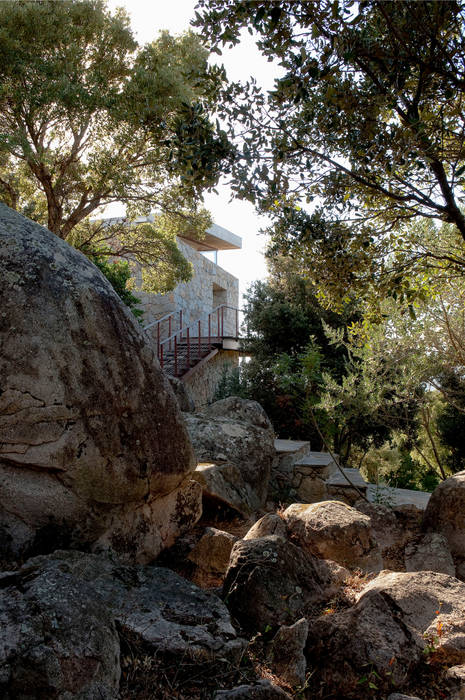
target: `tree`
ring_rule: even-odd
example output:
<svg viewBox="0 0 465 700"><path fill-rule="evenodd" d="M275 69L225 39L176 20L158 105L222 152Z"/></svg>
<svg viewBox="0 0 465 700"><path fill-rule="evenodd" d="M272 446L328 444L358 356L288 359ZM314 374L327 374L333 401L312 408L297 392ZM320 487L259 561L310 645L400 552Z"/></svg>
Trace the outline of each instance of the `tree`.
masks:
<svg viewBox="0 0 465 700"><path fill-rule="evenodd" d="M346 426L346 434L366 453L366 448L381 447L378 435L364 431L371 440L364 443L357 437L359 420L374 422L389 428L389 440L397 449L398 463L391 476L400 485L411 483L426 486L463 468L465 457L463 446L463 429L465 425L465 360L463 334L465 313L463 279L439 287L427 303L415 302L415 314L413 319L406 306L387 299L382 306L382 317L374 322L366 318L349 327L346 338L328 329L329 339L347 350L346 369L341 380L323 373L320 407L326 410L336 422Z"/></svg>
<svg viewBox="0 0 465 700"><path fill-rule="evenodd" d="M110 261L107 257L90 254L89 256L91 260L100 270L106 277L124 304L130 308L132 313L139 319L143 316L143 311L137 307L141 301L131 292L131 270L128 262L123 260Z"/></svg>
<svg viewBox="0 0 465 700"><path fill-rule="evenodd" d="M175 234L187 230L200 236L211 220L198 204L202 190L214 185L230 154L226 135L208 118L216 103L223 72L207 66L208 53L193 32L174 39L164 31L156 41L139 48L131 33L127 15L120 9L112 16L102 0L22 1L0 2L0 197L5 203L44 224L58 236L101 255L121 255L151 266L158 276L162 265L162 287L175 278L188 279L190 270L176 251ZM127 221L113 221L111 227L94 220L112 202L123 202L128 220L155 210L155 221L139 227L129 226ZM152 288L159 289L160 283L152 273Z"/></svg>
<svg viewBox="0 0 465 700"><path fill-rule="evenodd" d="M200 0L197 21L217 51L224 44L236 44L243 26L258 34L258 46L268 59L277 61L285 73L266 97L253 82L231 87L225 96L225 113L238 124L236 138L241 160L235 165L235 188L273 216L277 224L271 231L280 251L292 252L295 246L304 246L323 271L334 296L341 296L362 280L364 286L383 280L389 290L396 290L406 274L405 268L398 274L391 274L389 255L403 242L404 223L420 218L452 223L461 238L459 264L465 270L465 217L460 206L465 185L465 63L464 2L453 0L438 1L328 0L296 0L241 2L218 0ZM423 258L437 261L437 251L423 250ZM447 260L447 250L440 254Z"/></svg>
<svg viewBox="0 0 465 700"><path fill-rule="evenodd" d="M344 371L344 350L329 344L323 326L324 322L335 328L346 328L349 323L358 318L356 304L347 304L341 315L323 308L306 281L302 279L290 259L276 258L270 268L269 282L257 282L249 289L246 299L244 324L246 331L243 350L250 355L250 361L241 365L239 390L261 403L267 412L278 434L282 437L311 440L315 449L323 444L315 428L312 412L308 410L318 402L322 372L326 371L339 379ZM328 416L318 413L318 419L326 431Z"/></svg>

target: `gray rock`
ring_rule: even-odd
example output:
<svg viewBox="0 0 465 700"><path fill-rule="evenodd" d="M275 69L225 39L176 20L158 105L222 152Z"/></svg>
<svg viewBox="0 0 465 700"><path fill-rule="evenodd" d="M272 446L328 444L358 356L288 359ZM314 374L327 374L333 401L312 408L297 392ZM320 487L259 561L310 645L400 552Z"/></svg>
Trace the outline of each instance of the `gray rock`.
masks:
<svg viewBox="0 0 465 700"><path fill-rule="evenodd" d="M117 696L120 676L120 645L114 617L109 609L93 587L57 567L52 570L41 570L38 560L31 560L30 564L10 578L9 586L0 591L0 667L2 671L0 678L0 696L8 700L19 698L96 698L101 696L110 700Z"/></svg>
<svg viewBox="0 0 465 700"><path fill-rule="evenodd" d="M269 660L273 673L286 683L292 687L300 687L304 686L305 682L307 663L304 653L308 632L308 621L304 618L302 618L290 626L282 626L276 634L271 643L269 653Z"/></svg>
<svg viewBox="0 0 465 700"><path fill-rule="evenodd" d="M359 568L365 571L380 571L382 567L382 557L372 532L370 518L348 505L338 501L324 501L316 504L293 504L284 511L283 518L287 526L289 536L309 553L322 558L332 560L348 568Z"/></svg>
<svg viewBox="0 0 465 700"><path fill-rule="evenodd" d="M340 588L347 572L332 562L324 562L276 535L271 535L260 539L240 540L234 545L223 587L224 600L234 616L247 631L254 632L263 632L268 626L272 627L291 624L304 615L306 610L329 600Z"/></svg>
<svg viewBox="0 0 465 700"><path fill-rule="evenodd" d="M152 516L152 503L179 490L196 498L189 506L200 517L199 491L185 488L195 462L190 442L176 400L140 327L103 275L86 257L47 230L0 203L0 296L3 302L0 314L0 527L2 534L3 556L23 556L30 551L49 551L58 546L91 546L101 538L117 552L146 561L156 556L165 545L165 536ZM183 529L176 517L177 498L170 499L174 509L164 514L164 524L169 524L169 540ZM124 538L113 532L114 523L126 521Z"/></svg>
<svg viewBox="0 0 465 700"><path fill-rule="evenodd" d="M447 540L453 557L465 558L465 470L440 483L431 496L424 515L423 528L429 532L438 532L444 535Z"/></svg>
<svg viewBox="0 0 465 700"><path fill-rule="evenodd" d="M219 598L194 586L169 570L155 567L121 566L103 557L71 551L58 551L52 554L31 559L18 572L11 572L1 581L0 600L0 694L8 700L21 697L80 698L91 700L102 697L111 700L118 696L120 637L129 638L132 644L141 644L147 653L161 655L168 654L200 662L219 657L237 661L244 649L245 641L237 637L226 608Z"/></svg>
<svg viewBox="0 0 465 700"><path fill-rule="evenodd" d="M454 563L445 537L438 533L428 533L407 545L405 549L405 563L406 571L421 571L428 570L446 574L451 576L455 576L456 572Z"/></svg>
<svg viewBox="0 0 465 700"><path fill-rule="evenodd" d="M243 538L244 540L257 539L270 535L277 535L283 538L287 538L287 531L286 526L282 518L275 513L267 513L253 525Z"/></svg>
<svg viewBox="0 0 465 700"><path fill-rule="evenodd" d="M395 515L392 509L383 504L369 502L364 500L360 500L355 503L354 508L370 518L372 531L380 549L384 557L389 549L398 545L400 536L398 523Z"/></svg>
<svg viewBox="0 0 465 700"><path fill-rule="evenodd" d="M229 562L231 551L238 538L230 533L222 531L208 526L200 539L189 553L188 559L197 565L200 569L209 574L217 575L221 575L226 572Z"/></svg>
<svg viewBox="0 0 465 700"><path fill-rule="evenodd" d="M265 413L257 403L233 397L214 403L201 413L185 414L186 423L199 464L193 477L199 481L208 497L229 505L245 516L265 505L271 468L275 454L273 432Z"/></svg>
<svg viewBox="0 0 465 700"><path fill-rule="evenodd" d="M423 516L422 510L412 504L404 504L391 508L381 504L358 501L355 505L356 509L370 517L373 534L380 548L383 559L383 568L395 571L433 570L455 576L455 570L451 564L450 553L446 542L444 552L440 552L444 541L425 540L425 550L421 544L418 558L413 555L415 551L422 539L421 523ZM431 545L435 553L432 559ZM426 557L424 566L421 562Z"/></svg>
<svg viewBox="0 0 465 700"><path fill-rule="evenodd" d="M167 375L167 378L175 395L179 407L182 412L187 412L191 413L195 411L195 403L189 393L188 389L182 380L176 377Z"/></svg>
<svg viewBox="0 0 465 700"><path fill-rule="evenodd" d="M217 691L214 696L214 700L276 700L291 699L290 695L280 688L272 684L266 680L262 680L252 685L242 685L230 690Z"/></svg>
<svg viewBox="0 0 465 700"><path fill-rule="evenodd" d="M393 693L389 695L387 700L419 700L421 699L415 696L410 696L399 693Z"/></svg>
<svg viewBox="0 0 465 700"><path fill-rule="evenodd" d="M449 668L446 673L446 677L451 693L447 700L465 700L465 664L460 666L454 666Z"/></svg>
<svg viewBox="0 0 465 700"><path fill-rule="evenodd" d="M355 606L345 611L323 616L310 623L306 652L314 667L318 668L319 681L326 683L326 693L337 692L338 697L358 697L359 680L370 669L378 674L376 682L381 697L384 682L387 690L392 681L400 690L421 665L431 662L448 665L465 663L465 585L453 577L429 571L407 573L399 572L382 572L358 594Z"/></svg>
<svg viewBox="0 0 465 700"><path fill-rule="evenodd" d="M256 427L261 428L273 432L273 428L271 422L263 408L258 402L237 397L229 397L215 402L203 409L203 413L214 418L223 417L232 419L247 423Z"/></svg>
<svg viewBox="0 0 465 700"><path fill-rule="evenodd" d="M258 508L257 496L252 486L243 479L239 466L229 463L218 464L209 462L200 462L191 476L200 484L204 498L209 501L226 506L245 518L255 510L254 505Z"/></svg>

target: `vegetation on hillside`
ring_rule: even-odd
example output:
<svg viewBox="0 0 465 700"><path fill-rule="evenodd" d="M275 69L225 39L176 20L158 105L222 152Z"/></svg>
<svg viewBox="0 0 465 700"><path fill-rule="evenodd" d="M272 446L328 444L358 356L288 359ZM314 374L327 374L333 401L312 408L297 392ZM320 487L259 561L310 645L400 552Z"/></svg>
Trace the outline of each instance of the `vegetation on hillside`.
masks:
<svg viewBox="0 0 465 700"><path fill-rule="evenodd" d="M211 120L223 78L222 71L208 65L208 53L197 36L190 31L176 38L165 32L146 46L138 46L130 29L128 16L120 8L112 15L102 0L74 0L30 2L7 0L0 5L0 200L49 228L54 233L82 249L137 261L143 266L145 287L152 291L164 291L189 278L192 270L176 248L175 235L187 230L193 235L202 236L211 219L199 204L202 191L214 185L227 163L230 148L225 134ZM98 220L106 206L115 202L125 204L127 220L113 220L110 226ZM154 210L155 221L134 227L126 222Z"/></svg>
<svg viewBox="0 0 465 700"><path fill-rule="evenodd" d="M250 291L246 311L252 357L241 369L238 389L265 404L281 436L309 438L317 448L321 442L340 453L343 463L364 467L372 480L380 476L402 487L427 488L465 466L462 438L465 414L465 215L462 207L465 184L465 125L462 106L464 96L465 6L463 2L410 1L398 2L335 0L242 3L199 0L196 23L206 32L216 50L238 43L243 27L256 36L261 53L285 70L272 91L265 95L254 80L227 86L222 110L238 152L233 170L235 191L270 216L268 255L271 275L267 285L259 285ZM296 292L296 278L307 294L303 301ZM293 278L278 268L281 259Z"/></svg>
<svg viewBox="0 0 465 700"><path fill-rule="evenodd" d="M265 95L254 81L229 86L224 94L223 111L240 156L234 166L235 190L272 216L271 237L276 247L288 254L303 254L311 263L319 286L338 304L349 294L364 294L372 288L413 298L406 272L420 260L433 269L438 262L464 270L465 217L460 205L465 182L465 124L462 106L464 97L465 7L464 1L408 0L393 2L342 0L285 0L279 4L261 0L251 3L217 0L200 0L197 22L218 52L225 45L238 44L243 27L256 34L262 54L285 70L272 91ZM440 238L431 247L405 238L405 225L423 219L452 223L462 242L458 256L449 254L447 242Z"/></svg>

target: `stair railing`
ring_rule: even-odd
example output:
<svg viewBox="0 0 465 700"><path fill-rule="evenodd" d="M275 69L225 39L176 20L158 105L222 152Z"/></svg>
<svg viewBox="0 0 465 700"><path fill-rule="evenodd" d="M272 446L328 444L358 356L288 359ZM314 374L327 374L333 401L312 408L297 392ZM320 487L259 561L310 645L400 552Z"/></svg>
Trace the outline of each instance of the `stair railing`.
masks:
<svg viewBox="0 0 465 700"><path fill-rule="evenodd" d="M157 343L157 355L160 356L160 345L163 340L162 335L162 323L168 324L168 338L172 336L172 327L174 324L176 317L179 317L179 329L181 329L183 324L183 309L178 311L172 312L152 322L145 326L143 330L147 331L155 326L155 331ZM171 344L170 347L171 350Z"/></svg>
<svg viewBox="0 0 465 700"><path fill-rule="evenodd" d="M234 314L233 333L235 338L239 338L239 309L225 304L221 304L214 308L203 321L199 319L185 327L181 327L166 338L157 342L158 359L163 370L167 359L167 351L173 351L174 376L178 376L191 367L191 361L196 353L198 362L211 351L216 343L229 335L224 335L225 325L225 311L232 310ZM181 366L183 352L184 350L185 360L185 367ZM191 333L194 328L197 332L197 337ZM217 331L217 335L212 335L212 328ZM202 336L202 329L206 330L206 334ZM150 324L146 329L155 324Z"/></svg>

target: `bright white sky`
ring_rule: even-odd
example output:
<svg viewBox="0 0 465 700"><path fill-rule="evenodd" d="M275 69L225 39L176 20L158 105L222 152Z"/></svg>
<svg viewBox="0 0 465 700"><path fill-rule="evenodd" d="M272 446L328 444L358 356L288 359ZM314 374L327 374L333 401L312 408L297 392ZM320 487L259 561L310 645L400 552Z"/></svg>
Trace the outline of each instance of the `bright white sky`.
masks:
<svg viewBox="0 0 465 700"><path fill-rule="evenodd" d="M266 266L262 252L266 241L265 236L258 234L259 229L266 227L267 221L265 217L259 217L250 203L237 200L230 201L231 193L227 185L221 184L217 187L219 195L209 194L205 197L205 203L212 215L215 222L242 237L244 248L240 251L219 251L218 264L240 279L240 293L244 293L253 280L266 278ZM143 44L155 39L160 30L165 29L176 35L190 28L190 21L194 16L195 0L108 0L109 9L113 11L117 7L124 7L131 18L132 28L139 43ZM277 74L276 67L266 61L259 53L251 36L245 31L240 45L231 50L225 50L221 57L214 54L211 59L224 64L229 78L233 80L246 80L252 73L262 87L270 89Z"/></svg>

